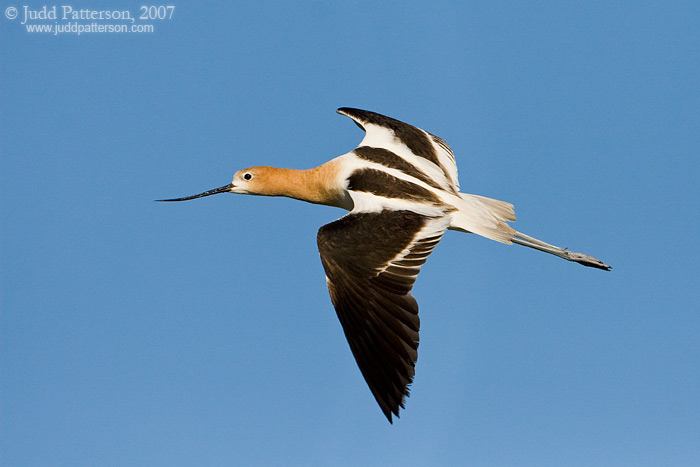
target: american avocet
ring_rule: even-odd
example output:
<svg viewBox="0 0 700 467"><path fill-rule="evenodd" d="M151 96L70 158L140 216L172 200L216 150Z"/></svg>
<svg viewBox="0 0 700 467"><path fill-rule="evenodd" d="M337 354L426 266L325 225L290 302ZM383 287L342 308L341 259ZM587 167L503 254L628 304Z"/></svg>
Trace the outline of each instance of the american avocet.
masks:
<svg viewBox="0 0 700 467"><path fill-rule="evenodd" d="M313 169L298 170L269 167L253 167L236 172L230 184L193 196L158 201L183 201L221 193L231 193L286 197L347 209L350 213L320 228L317 241L331 299L355 359L370 389L386 417L392 423L392 413L398 417L413 378L419 339L418 305L410 292L422 265L448 229L473 233L507 244L516 243L591 267L609 270L609 266L590 256L551 245L513 230L506 222L516 220L512 203L459 192L456 163L452 150L442 139L413 126L373 112L342 107L338 112L353 119L366 133L358 148Z"/></svg>

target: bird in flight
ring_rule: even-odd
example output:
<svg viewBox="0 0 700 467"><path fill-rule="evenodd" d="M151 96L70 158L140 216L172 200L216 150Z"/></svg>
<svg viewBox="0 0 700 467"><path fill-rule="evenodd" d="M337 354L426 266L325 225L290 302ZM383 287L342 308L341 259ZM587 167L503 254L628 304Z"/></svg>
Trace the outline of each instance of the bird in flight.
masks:
<svg viewBox="0 0 700 467"><path fill-rule="evenodd" d="M612 269L596 258L551 245L514 230L508 223L516 220L512 203L460 192L455 158L451 149L444 140L419 128L373 112L351 108L339 108L338 113L350 117L366 134L356 149L312 169L299 170L260 166L237 171L230 184L192 196L158 201L182 201L223 193L289 197L307 202L344 208L350 213L318 229L317 242L330 296L352 352L364 378L385 416L392 423L392 414L398 417L415 373L420 325L417 302L410 292L421 267L447 230L473 233L506 244L516 243L591 267L607 270Z"/></svg>

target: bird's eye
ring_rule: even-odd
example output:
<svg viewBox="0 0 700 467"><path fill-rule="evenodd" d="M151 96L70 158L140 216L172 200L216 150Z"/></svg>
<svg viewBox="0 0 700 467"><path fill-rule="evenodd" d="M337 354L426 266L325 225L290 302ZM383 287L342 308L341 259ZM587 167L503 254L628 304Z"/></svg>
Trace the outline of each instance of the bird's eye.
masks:
<svg viewBox="0 0 700 467"><path fill-rule="evenodd" d="M246 180L251 180L253 177L251 173L246 173L243 175L243 179Z"/></svg>

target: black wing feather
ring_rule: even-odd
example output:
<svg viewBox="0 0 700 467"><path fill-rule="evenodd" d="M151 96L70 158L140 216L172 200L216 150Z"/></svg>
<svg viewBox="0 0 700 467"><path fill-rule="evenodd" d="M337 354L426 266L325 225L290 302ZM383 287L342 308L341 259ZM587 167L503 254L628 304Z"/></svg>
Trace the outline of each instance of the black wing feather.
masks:
<svg viewBox="0 0 700 467"><path fill-rule="evenodd" d="M434 219L409 211L386 211L370 213L352 213L321 228L318 233L318 245L327 278L330 296L355 359L370 389L385 415L391 423L393 414L397 416L413 379L419 339L418 305L410 292L420 268L442 236L447 223L422 239L420 232Z"/></svg>

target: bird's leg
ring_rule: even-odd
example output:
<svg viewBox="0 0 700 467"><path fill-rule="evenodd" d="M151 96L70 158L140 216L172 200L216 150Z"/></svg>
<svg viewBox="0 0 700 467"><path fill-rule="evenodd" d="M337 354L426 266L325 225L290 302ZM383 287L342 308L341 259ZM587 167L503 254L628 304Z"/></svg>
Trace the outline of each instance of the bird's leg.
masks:
<svg viewBox="0 0 700 467"><path fill-rule="evenodd" d="M519 232L517 231L511 242L551 254L567 260L576 262L585 266L597 268L610 271L611 267L599 260L589 255L573 252L565 248L558 247L544 242Z"/></svg>

